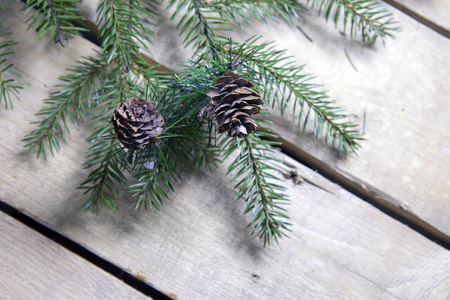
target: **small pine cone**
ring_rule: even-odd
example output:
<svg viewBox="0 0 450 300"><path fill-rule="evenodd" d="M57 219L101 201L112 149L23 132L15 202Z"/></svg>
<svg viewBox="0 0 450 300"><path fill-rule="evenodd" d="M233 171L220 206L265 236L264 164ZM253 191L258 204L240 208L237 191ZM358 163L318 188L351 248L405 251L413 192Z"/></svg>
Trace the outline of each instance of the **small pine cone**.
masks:
<svg viewBox="0 0 450 300"><path fill-rule="evenodd" d="M251 89L254 85L249 81L241 77L237 74L233 72L229 72L220 77L214 82L216 89L211 88L206 92L210 98L210 102L207 108L211 118L218 127L218 133L227 131L229 136L242 138L246 136L252 131L257 129L257 124L250 115L259 113L261 108L258 106L263 104L261 97L258 93Z"/></svg>
<svg viewBox="0 0 450 300"><path fill-rule="evenodd" d="M161 134L164 121L161 115L156 112L156 104L153 102L149 102L133 97L132 98L128 98L115 109L111 119L114 129L119 139L126 148L138 150L147 144L152 140L158 141L155 137Z"/></svg>

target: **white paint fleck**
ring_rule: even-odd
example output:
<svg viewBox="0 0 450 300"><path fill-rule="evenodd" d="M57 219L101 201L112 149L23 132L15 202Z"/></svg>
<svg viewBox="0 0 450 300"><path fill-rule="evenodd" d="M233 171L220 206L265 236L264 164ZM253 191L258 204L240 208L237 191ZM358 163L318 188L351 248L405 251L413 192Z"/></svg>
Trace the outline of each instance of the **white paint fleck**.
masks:
<svg viewBox="0 0 450 300"><path fill-rule="evenodd" d="M145 163L144 166L145 168L150 169L150 170L154 168L154 161L149 161Z"/></svg>

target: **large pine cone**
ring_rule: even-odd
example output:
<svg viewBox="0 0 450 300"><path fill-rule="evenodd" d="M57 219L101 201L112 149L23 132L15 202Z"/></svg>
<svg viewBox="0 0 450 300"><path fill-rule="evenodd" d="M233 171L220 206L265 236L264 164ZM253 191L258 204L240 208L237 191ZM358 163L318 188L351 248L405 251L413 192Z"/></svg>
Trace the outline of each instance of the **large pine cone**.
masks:
<svg viewBox="0 0 450 300"><path fill-rule="evenodd" d="M115 131L119 139L126 148L138 150L147 144L157 136L161 134L164 121L161 115L156 112L156 104L153 102L149 102L133 97L132 98L128 98L116 108L111 119Z"/></svg>
<svg viewBox="0 0 450 300"><path fill-rule="evenodd" d="M242 138L246 136L252 131L257 129L257 123L252 119L251 115L259 113L260 109L259 105L263 104L261 97L258 93L251 89L254 85L249 81L241 77L237 74L233 72L228 72L214 81L216 88L211 88L206 92L210 99L210 103L206 110L210 113L210 117L218 127L218 133L227 131L229 136Z"/></svg>

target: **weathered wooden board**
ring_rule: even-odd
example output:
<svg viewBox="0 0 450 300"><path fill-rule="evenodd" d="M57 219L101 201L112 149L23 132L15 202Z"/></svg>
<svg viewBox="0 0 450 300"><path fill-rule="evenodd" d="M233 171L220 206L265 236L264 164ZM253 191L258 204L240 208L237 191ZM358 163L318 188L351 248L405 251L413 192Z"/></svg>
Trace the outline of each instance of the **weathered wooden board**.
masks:
<svg viewBox="0 0 450 300"><path fill-rule="evenodd" d="M88 173L81 169L88 125L80 126L81 131L74 131L59 155L46 161L36 160L22 148L21 137L34 127L27 123L37 118L32 115L43 105L38 101L48 95L57 78L79 55L92 53L92 44L77 38L64 51L47 38L36 42L34 33L24 31L23 18L11 11L3 16L6 23L15 25L13 37L20 42L14 61L24 80L33 85L21 93L22 102L16 103L14 111L0 110L0 140L7 141L0 150L0 165L5 174L0 177L0 199L22 209L47 225L80 243L106 259L133 272L144 271L150 284L181 299L446 299L450 292L450 253L313 172L284 156L308 182L298 185L291 182L286 183L292 203L289 209L293 224L291 238L282 240L281 245L264 249L259 241L249 239L250 230L245 227L251 218L242 215L244 203L235 200L236 194L225 175L226 169L223 165L215 172L203 172L186 178L176 187L176 191L159 212L136 212L125 209L132 202L125 198L119 201L120 210L114 212L104 211L99 216L79 211L84 199L81 191L75 189Z"/></svg>
<svg viewBox="0 0 450 300"><path fill-rule="evenodd" d="M0 226L1 230L0 237L0 299L7 299L141 299L150 299L121 281L47 238L43 236L5 214L0 212Z"/></svg>
<svg viewBox="0 0 450 300"><path fill-rule="evenodd" d="M443 30L443 34L448 37L450 33L450 5L449 1L445 0L424 1L420 0L383 0L386 2L394 6L415 18L424 18L424 24L426 24L434 29L437 29L438 31Z"/></svg>
<svg viewBox="0 0 450 300"><path fill-rule="evenodd" d="M368 141L362 143L363 148L358 155L345 160L339 159L330 151L326 151L320 143L313 141L309 135L297 134L288 120L277 117L273 118L276 123L274 128L282 137L326 164L340 175L357 183L362 187L369 190L380 190L387 195L385 200L397 207L417 216L446 235L448 241L450 234L450 213L447 209L450 196L450 153L449 149L450 105L448 96L450 91L450 41L433 31L396 11L402 30L394 40L388 41L385 49L379 44L371 50L342 37L332 40L333 28L329 27L323 29L321 34L327 39L322 39L317 35L313 36L314 42L299 51L294 50L298 44L294 41L303 37L287 30L268 30L271 39L276 39L280 32L287 32L282 38L277 40L281 47L286 49L300 61L307 64L307 72L315 73L330 91L329 95L350 113L356 114L361 122L363 114L367 112L366 131ZM355 71L345 57L344 47L359 71ZM309 24L305 24L305 30L313 29Z"/></svg>
<svg viewBox="0 0 450 300"><path fill-rule="evenodd" d="M260 33L265 39L275 41L280 49L285 49L301 64L306 64L306 72L318 75L317 81L324 84L324 88L330 91L329 95L350 114L355 114L361 124L363 114L367 113L366 130L368 141L362 143L363 148L357 157L353 156L346 160L339 159L333 151L324 147L322 142L315 141L311 134L301 134L289 120L276 113L270 119L275 123L274 128L277 133L295 147L289 150L309 154L337 175L374 195L375 200L396 210L444 240L450 241L450 211L446 209L450 196L450 154L449 137L450 120L447 116L450 112L450 104L448 96L450 92L450 41L394 8L390 7L403 30L396 34L395 40L388 40L384 48L380 42L372 48L367 48L358 41L340 35L331 23L327 24L321 17L310 16L305 18L302 27L315 41L310 44L299 31L283 24L272 24L268 26L245 27L233 35L237 40ZM170 14L161 10L154 45L150 45L152 58L170 68L175 69L180 60L187 60L192 51L183 47L174 23L169 22ZM97 0L83 2L87 18L95 22L95 11ZM354 70L346 55L346 50L359 71ZM441 5L443 11L450 9L450 2Z"/></svg>

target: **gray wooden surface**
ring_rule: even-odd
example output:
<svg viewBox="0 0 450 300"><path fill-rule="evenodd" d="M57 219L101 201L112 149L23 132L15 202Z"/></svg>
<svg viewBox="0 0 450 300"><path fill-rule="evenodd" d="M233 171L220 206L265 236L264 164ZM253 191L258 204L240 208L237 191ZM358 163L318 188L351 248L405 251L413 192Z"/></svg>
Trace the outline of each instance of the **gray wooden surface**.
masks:
<svg viewBox="0 0 450 300"><path fill-rule="evenodd" d="M351 39L338 33L331 21L327 23L314 13L306 14L301 25L313 40L311 44L300 31L288 25L271 23L269 27L258 24L253 27L245 26L233 33L234 40L241 41L248 36L261 35L263 40L273 40L280 49L284 49L300 64L306 64L305 72L317 75L317 82L323 84L324 89L330 91L329 95L362 125L365 112L367 138L357 156L351 156L346 160L339 159L334 151L315 140L310 133L301 134L290 121L288 117L283 118L276 112L268 118L274 122L275 132L292 145L290 150L300 155L305 152L325 168L383 205L389 207L450 243L450 211L446 209L450 200L450 120L444 112L450 112L450 40L398 10L388 6L402 30L394 34L396 39L387 39L385 47L380 42L371 48L366 47L357 39ZM171 12L161 10L155 39L159 42L149 46L149 55L156 61L172 69L177 69L180 60L187 61L192 53L191 49L185 49L174 23L170 21ZM425 11L436 16L437 20L442 23L450 6L450 1L428 4L412 1L411 8L418 12ZM90 0L83 3L87 18L95 24L95 12L98 0ZM357 71L352 66L345 52L346 50Z"/></svg>
<svg viewBox="0 0 450 300"><path fill-rule="evenodd" d="M409 15L416 16L423 19L421 21L441 33L447 37L450 37L450 18L448 17L450 13L450 7L447 0L435 0L431 1L413 0L384 0L388 3L406 11Z"/></svg>
<svg viewBox="0 0 450 300"><path fill-rule="evenodd" d="M13 111L0 110L1 141L0 164L4 174L0 178L0 199L22 210L48 226L133 274L139 272L146 275L146 282L177 299L448 299L450 292L450 252L316 173L284 155L278 156L287 163L279 167L287 172L294 170L307 180L300 184L285 182L292 201L289 211L293 224L291 238L282 240L279 246L264 248L258 240L252 241L246 226L251 217L242 215L245 204L235 200L236 193L226 176L226 163L213 172L205 171L187 177L175 187L176 191L159 212L151 211L134 212L127 209L131 199L119 199L117 212L104 211L98 216L80 211L84 198L77 188L88 173L82 169L89 125L82 124L79 131L74 130L59 154L47 161L37 160L22 147L21 138L34 127L28 123L37 119L34 115L43 105L41 101L53 90L58 77L82 55L94 55L95 46L77 37L62 51L49 37L35 41L36 33L26 31L25 18L18 11L20 5L13 2L1 19L15 29L12 38L19 41L13 61L26 82L32 84L21 93L22 102L16 102ZM353 177L386 193L421 219L445 233L449 231L447 203L449 176L448 154L445 150L448 133L439 127L448 127L448 78L448 41L397 11L393 11L405 29L385 47L365 48L356 41L350 41L316 19L303 26L317 33L312 44L295 32L284 27L263 27L268 39L279 37L280 47L287 48L302 63L308 63L307 71L316 73L338 103L357 115L368 112L368 140L359 156L342 161L307 134L293 133L288 121L274 117L282 137L315 156L345 176ZM8 217L2 217L1 250L1 271L13 269L24 255L9 250L15 235L25 235L19 248L36 251L37 261L30 260L26 273L42 275L42 282L51 282L49 278L61 271L67 276L72 263L82 267L89 263L68 257L61 265L52 263L58 255L47 256L43 246L62 252L68 252ZM90 279L114 290L125 284L105 275L90 264L87 274L79 273L81 280ZM62 298L68 292L76 298L100 298L99 294L90 294L55 285ZM25 298L30 294L17 288L11 290L0 280L0 295ZM43 284L44 288L35 293L37 298L56 299L51 284ZM140 298L125 285L116 295L112 294L109 299ZM359 71L355 72L343 55L343 47L348 50ZM17 287L29 278L22 279L14 283ZM74 280L72 287L85 285ZM334 61L326 58L333 55L339 58ZM4 252L13 259L4 259Z"/></svg>
<svg viewBox="0 0 450 300"><path fill-rule="evenodd" d="M0 255L0 299L132 299L149 299L142 294L111 275L45 237L41 235L4 213L0 212L0 226L1 230L0 239L1 250Z"/></svg>

